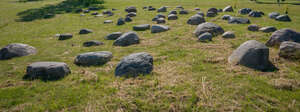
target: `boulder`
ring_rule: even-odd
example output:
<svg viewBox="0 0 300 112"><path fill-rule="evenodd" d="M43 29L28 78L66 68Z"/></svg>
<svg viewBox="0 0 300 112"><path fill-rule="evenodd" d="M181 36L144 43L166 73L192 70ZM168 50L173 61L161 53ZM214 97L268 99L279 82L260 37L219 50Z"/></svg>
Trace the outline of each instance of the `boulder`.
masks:
<svg viewBox="0 0 300 112"><path fill-rule="evenodd" d="M176 10L171 10L173 11L170 11L168 15L173 14L175 14L176 16L177 12Z"/></svg>
<svg viewBox="0 0 300 112"><path fill-rule="evenodd" d="M152 25L151 29L151 33L157 33L164 32L169 30L169 27L168 26L160 25Z"/></svg>
<svg viewBox="0 0 300 112"><path fill-rule="evenodd" d="M276 27L270 26L265 26L267 27L263 27L258 30L265 33L275 32L277 29Z"/></svg>
<svg viewBox="0 0 300 112"><path fill-rule="evenodd" d="M228 31L226 32L221 36L224 38L235 38L235 33L232 31Z"/></svg>
<svg viewBox="0 0 300 112"><path fill-rule="evenodd" d="M250 20L247 18L235 17L231 17L228 22L230 24L250 24Z"/></svg>
<svg viewBox="0 0 300 112"><path fill-rule="evenodd" d="M125 24L125 20L123 18L119 18L117 22L117 25L124 25Z"/></svg>
<svg viewBox="0 0 300 112"><path fill-rule="evenodd" d="M160 8L156 11L159 12L167 12L167 7L164 6Z"/></svg>
<svg viewBox="0 0 300 112"><path fill-rule="evenodd" d="M230 20L231 18L231 16L229 15L223 15L222 18L222 20Z"/></svg>
<svg viewBox="0 0 300 112"><path fill-rule="evenodd" d="M203 16L205 16L204 12L200 11L195 14L205 17Z"/></svg>
<svg viewBox="0 0 300 112"><path fill-rule="evenodd" d="M186 10L181 10L180 9L179 14L188 14L190 13Z"/></svg>
<svg viewBox="0 0 300 112"><path fill-rule="evenodd" d="M249 14L250 17L262 17L262 13L257 11L251 11Z"/></svg>
<svg viewBox="0 0 300 112"><path fill-rule="evenodd" d="M119 62L115 70L115 76L130 77L135 77L141 74L143 75L150 74L152 72L153 68L153 57L149 54L145 52L141 52L139 53L135 53L125 57Z"/></svg>
<svg viewBox="0 0 300 112"><path fill-rule="evenodd" d="M168 14L168 20L177 20L178 18L178 16L174 14L170 14L169 16Z"/></svg>
<svg viewBox="0 0 300 112"><path fill-rule="evenodd" d="M269 14L269 18L274 19L281 14L277 12L272 12L270 13Z"/></svg>
<svg viewBox="0 0 300 112"><path fill-rule="evenodd" d="M203 16L197 15L193 15L195 16L190 17L187 22L187 24L194 25L198 25L205 22L205 18Z"/></svg>
<svg viewBox="0 0 300 112"><path fill-rule="evenodd" d="M129 13L132 12L137 12L137 11L136 7L132 6L130 6L126 8L125 11Z"/></svg>
<svg viewBox="0 0 300 112"><path fill-rule="evenodd" d="M176 6L176 9L180 9L183 10L184 9L183 6Z"/></svg>
<svg viewBox="0 0 300 112"><path fill-rule="evenodd" d="M217 13L216 13L212 11L208 11L206 15L208 17L213 17L217 16Z"/></svg>
<svg viewBox="0 0 300 112"><path fill-rule="evenodd" d="M106 40L115 40L120 37L123 33L121 32L115 32L110 34L109 34L106 36L105 37Z"/></svg>
<svg viewBox="0 0 300 112"><path fill-rule="evenodd" d="M218 13L218 9L216 8L209 8L207 12L213 12L217 14Z"/></svg>
<svg viewBox="0 0 300 112"><path fill-rule="evenodd" d="M110 61L113 56L111 52L107 51L101 51L99 52L90 52L81 54L76 57L74 62L76 65L85 66L97 66L102 65L108 62L109 61Z"/></svg>
<svg viewBox="0 0 300 112"><path fill-rule="evenodd" d="M144 31L150 29L150 25L148 24L141 24L143 25L139 25L133 26L133 30L138 31Z"/></svg>
<svg viewBox="0 0 300 112"><path fill-rule="evenodd" d="M127 17L129 16L125 17L124 21L127 22L131 22L132 21L131 17Z"/></svg>
<svg viewBox="0 0 300 112"><path fill-rule="evenodd" d="M204 33L198 36L198 41L202 42L211 41L212 41L213 36L212 35L211 33L207 32Z"/></svg>
<svg viewBox="0 0 300 112"><path fill-rule="evenodd" d="M287 41L285 41L281 43L280 46L279 56L287 59L300 59L300 43L293 42Z"/></svg>
<svg viewBox="0 0 300 112"><path fill-rule="evenodd" d="M206 23L199 24L193 33L194 33L196 37L197 37L202 34L206 32L209 32L210 33L214 36L220 35L224 33L224 32L223 28L216 24L208 22L204 22Z"/></svg>
<svg viewBox="0 0 300 112"><path fill-rule="evenodd" d="M232 6L228 6L224 8L223 11L224 12L234 12L233 7Z"/></svg>
<svg viewBox="0 0 300 112"><path fill-rule="evenodd" d="M83 46L86 47L97 46L104 45L104 43L99 41L93 40L89 41L87 41L83 43Z"/></svg>
<svg viewBox="0 0 300 112"><path fill-rule="evenodd" d="M0 60L5 60L13 58L18 57L26 56L36 54L37 52L36 48L33 47L26 44L18 43L11 43L13 44L9 44L0 50Z"/></svg>
<svg viewBox="0 0 300 112"><path fill-rule="evenodd" d="M91 13L91 15L98 15L100 13L96 12L92 12L94 13Z"/></svg>
<svg viewBox="0 0 300 112"><path fill-rule="evenodd" d="M138 44L139 42L139 35L138 37L137 33L133 32L129 32L125 33L120 37L115 40L113 44L115 46L127 46L135 44Z"/></svg>
<svg viewBox="0 0 300 112"><path fill-rule="evenodd" d="M243 8L239 10L239 13L244 15L248 14L253 10L249 8Z"/></svg>
<svg viewBox="0 0 300 112"><path fill-rule="evenodd" d="M280 15L276 17L275 20L280 21L288 22L292 21L288 15Z"/></svg>
<svg viewBox="0 0 300 112"><path fill-rule="evenodd" d="M127 14L126 17L135 17L137 14L135 12L131 12Z"/></svg>
<svg viewBox="0 0 300 112"><path fill-rule="evenodd" d="M79 32L79 34L86 34L94 32L93 31L89 29L81 29Z"/></svg>
<svg viewBox="0 0 300 112"><path fill-rule="evenodd" d="M155 11L156 9L157 8L150 7L149 6L148 11Z"/></svg>
<svg viewBox="0 0 300 112"><path fill-rule="evenodd" d="M259 26L255 24L251 25L249 25L248 28L249 31L259 31Z"/></svg>
<svg viewBox="0 0 300 112"><path fill-rule="evenodd" d="M83 10L83 13L89 13L91 11L89 10Z"/></svg>
<svg viewBox="0 0 300 112"><path fill-rule="evenodd" d="M269 61L269 48L263 44L255 40L251 40L247 41L242 44L235 50L234 51L228 59L228 61L230 64L237 65L241 65L254 69L264 71L268 71L275 70L275 68L273 64Z"/></svg>
<svg viewBox="0 0 300 112"><path fill-rule="evenodd" d="M159 18L156 20L157 24L162 24L166 23L165 19L163 18Z"/></svg>
<svg viewBox="0 0 300 112"><path fill-rule="evenodd" d="M300 43L300 32L297 32L293 30L288 28L283 28L285 29L281 29L276 31L272 34L270 38L267 42L266 45L269 46L279 46L282 42L286 41L290 41Z"/></svg>
<svg viewBox="0 0 300 112"><path fill-rule="evenodd" d="M57 80L62 78L66 76L71 73L71 72L67 64L66 63L58 62L37 62L33 63L28 66L27 65L26 74L24 77L26 79L34 79L49 80Z"/></svg>
<svg viewBox="0 0 300 112"><path fill-rule="evenodd" d="M70 39L74 36L73 35L68 33L66 34L59 34L58 39L59 40L65 40Z"/></svg>

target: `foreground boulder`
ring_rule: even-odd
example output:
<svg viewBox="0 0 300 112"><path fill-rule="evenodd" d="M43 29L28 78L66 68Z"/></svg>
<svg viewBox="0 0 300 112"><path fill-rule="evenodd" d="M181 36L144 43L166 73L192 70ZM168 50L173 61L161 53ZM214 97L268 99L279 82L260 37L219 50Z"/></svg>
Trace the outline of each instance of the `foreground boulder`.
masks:
<svg viewBox="0 0 300 112"><path fill-rule="evenodd" d="M164 32L169 30L169 27L168 26L160 25L152 25L151 29L151 33L157 33Z"/></svg>
<svg viewBox="0 0 300 112"><path fill-rule="evenodd" d="M106 36L105 37L106 40L115 40L120 37L123 33L121 32L115 32L110 34L109 34Z"/></svg>
<svg viewBox="0 0 300 112"><path fill-rule="evenodd" d="M284 58L291 59L300 59L300 43L293 42L287 41L283 42L280 45L280 47L279 56Z"/></svg>
<svg viewBox="0 0 300 112"><path fill-rule="evenodd" d="M265 26L267 27L263 27L258 30L265 33L275 32L277 29L276 27L270 26Z"/></svg>
<svg viewBox="0 0 300 112"><path fill-rule="evenodd" d="M115 70L115 76L133 77L135 77L141 74L143 75L150 74L152 72L153 68L153 57L149 54L145 52L140 52L142 53L135 53L125 57L120 61Z"/></svg>
<svg viewBox="0 0 300 112"><path fill-rule="evenodd" d="M205 22L205 18L203 16L197 15L193 15L195 16L190 17L187 22L187 24L194 25L198 25Z"/></svg>
<svg viewBox="0 0 300 112"><path fill-rule="evenodd" d="M101 51L99 52L92 52L84 53L79 55L75 58L75 62L74 63L78 65L85 66L95 66L102 65L106 63L111 60L111 59L113 56L111 52L107 51Z"/></svg>
<svg viewBox="0 0 300 112"><path fill-rule="evenodd" d="M267 42L266 45L269 46L279 46L282 42L286 41L290 41L300 43L300 32L297 32L291 29L285 28L283 29L281 29L273 33L270 38Z"/></svg>
<svg viewBox="0 0 300 112"><path fill-rule="evenodd" d="M235 50L234 51L228 59L228 61L230 64L237 65L241 65L258 70L265 71L270 71L275 70L275 68L273 64L269 61L269 48L263 44L255 40L251 40L247 41L241 45Z"/></svg>
<svg viewBox="0 0 300 112"><path fill-rule="evenodd" d="M9 59L16 57L20 57L24 56L31 55L35 54L37 52L36 48L33 47L26 44L17 43L13 43L11 44L10 44L6 46L0 50L0 60L4 60Z"/></svg>
<svg viewBox="0 0 300 112"><path fill-rule="evenodd" d="M148 24L141 24L143 25L139 25L133 26L133 30L138 31L144 31L150 29L150 25Z"/></svg>
<svg viewBox="0 0 300 112"><path fill-rule="evenodd" d="M250 24L250 20L247 18L235 17L231 17L228 22L230 24Z"/></svg>
<svg viewBox="0 0 300 112"><path fill-rule="evenodd" d="M70 73L72 72L70 70L66 63L58 62L36 62L34 63L33 63L28 66L27 65L26 75L23 77L26 79L33 79L50 80L56 80L60 79L64 77Z"/></svg>
<svg viewBox="0 0 300 112"><path fill-rule="evenodd" d="M120 37L114 41L113 45L116 46L128 46L133 44L137 44L139 43L139 39L138 35L134 32L128 32L126 33L125 33Z"/></svg>
<svg viewBox="0 0 300 112"><path fill-rule="evenodd" d="M223 28L216 24L208 22L204 22L206 23L203 23L197 26L197 27L193 33L194 33L196 37L197 37L202 34L206 32L208 32L212 34L214 36L220 35L224 33L224 32Z"/></svg>

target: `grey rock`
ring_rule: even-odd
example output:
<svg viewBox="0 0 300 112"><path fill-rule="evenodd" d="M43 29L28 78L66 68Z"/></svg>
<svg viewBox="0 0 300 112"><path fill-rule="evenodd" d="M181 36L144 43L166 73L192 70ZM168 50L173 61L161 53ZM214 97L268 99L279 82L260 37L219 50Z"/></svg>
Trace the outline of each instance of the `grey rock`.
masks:
<svg viewBox="0 0 300 112"><path fill-rule="evenodd" d="M164 6L160 8L156 11L159 12L167 12L167 7Z"/></svg>
<svg viewBox="0 0 300 112"><path fill-rule="evenodd" d="M119 38L123 33L121 32L115 32L110 34L109 34L106 36L105 37L106 40L115 40Z"/></svg>
<svg viewBox="0 0 300 112"><path fill-rule="evenodd" d="M89 29L81 29L79 32L79 34L86 34L94 32L93 31Z"/></svg>
<svg viewBox="0 0 300 112"><path fill-rule="evenodd" d="M280 47L279 56L287 59L300 59L300 43L293 42L287 41L283 42L280 45Z"/></svg>
<svg viewBox="0 0 300 112"><path fill-rule="evenodd" d="M272 12L270 13L269 14L269 18L274 19L281 14L277 12Z"/></svg>
<svg viewBox="0 0 300 112"><path fill-rule="evenodd" d="M229 15L223 15L222 18L222 20L230 20L231 18L231 16Z"/></svg>
<svg viewBox="0 0 300 112"><path fill-rule="evenodd" d="M33 47L26 44L16 43L11 43L13 44L9 44L0 50L0 60L5 60L13 58L18 57L26 56L36 54L37 52L36 48Z"/></svg>
<svg viewBox="0 0 300 112"><path fill-rule="evenodd" d="M71 72L67 64L66 63L58 62L37 62L33 63L28 66L27 65L26 74L24 77L26 79L34 79L49 80L57 80L62 78L66 76L71 73Z"/></svg>
<svg viewBox="0 0 300 112"><path fill-rule="evenodd" d="M235 38L235 33L232 31L228 31L226 32L221 36L224 38Z"/></svg>
<svg viewBox="0 0 300 112"><path fill-rule="evenodd" d="M160 25L152 25L151 29L151 33L158 33L168 31L170 28L168 26Z"/></svg>
<svg viewBox="0 0 300 112"><path fill-rule="evenodd" d="M224 8L223 11L224 12L233 12L234 11L232 6L228 6Z"/></svg>
<svg viewBox="0 0 300 112"><path fill-rule="evenodd" d="M135 77L141 74L143 75L150 74L152 72L153 68L153 57L149 54L145 52L140 52L142 53L138 53L130 54L130 55L123 58L118 64L115 70L115 76L130 77Z"/></svg>
<svg viewBox="0 0 300 112"><path fill-rule="evenodd" d="M275 32L277 29L276 27L270 26L265 26L267 27L263 27L258 30L265 33Z"/></svg>
<svg viewBox="0 0 300 112"><path fill-rule="evenodd" d="M275 20L280 21L288 22L292 21L288 15L280 15L276 17Z"/></svg>
<svg viewBox="0 0 300 112"><path fill-rule="evenodd" d="M250 24L250 20L247 18L235 17L231 17L228 22L230 24Z"/></svg>
<svg viewBox="0 0 300 112"><path fill-rule="evenodd" d="M188 14L190 13L186 10L181 10L180 9L179 14Z"/></svg>
<svg viewBox="0 0 300 112"><path fill-rule="evenodd" d="M275 68L273 64L269 61L269 48L263 44L255 40L251 40L247 41L242 44L235 50L234 51L228 59L228 61L230 64L237 65L241 65L254 69L264 71L268 71L275 70Z"/></svg>
<svg viewBox="0 0 300 112"><path fill-rule="evenodd" d="M139 42L139 37L136 32L129 32L125 33L120 37L115 40L113 44L115 46L127 46L135 44L138 44Z"/></svg>
<svg viewBox="0 0 300 112"><path fill-rule="evenodd" d="M111 20L105 20L104 23L105 24L113 23L113 21Z"/></svg>
<svg viewBox="0 0 300 112"><path fill-rule="evenodd" d="M74 36L71 34L68 33L64 34L59 34L58 39L59 40L65 40L70 39Z"/></svg>
<svg viewBox="0 0 300 112"><path fill-rule="evenodd" d="M244 15L248 14L253 10L249 8L243 8L239 10L239 13Z"/></svg>
<svg viewBox="0 0 300 112"><path fill-rule="evenodd" d="M255 24L251 25L249 25L248 28L249 31L259 31L259 26Z"/></svg>
<svg viewBox="0 0 300 112"><path fill-rule="evenodd" d="M162 24L166 23L165 19L163 18L159 18L156 20L157 24Z"/></svg>
<svg viewBox="0 0 300 112"><path fill-rule="evenodd" d="M251 11L249 14L250 17L262 17L262 13L257 11Z"/></svg>
<svg viewBox="0 0 300 112"><path fill-rule="evenodd" d="M176 16L177 12L176 10L171 10L173 11L170 11L168 15L173 14L175 14Z"/></svg>
<svg viewBox="0 0 300 112"><path fill-rule="evenodd" d="M76 65L85 66L95 66L102 65L108 62L109 61L110 61L113 56L111 52L107 51L101 51L99 52L90 52L81 54L76 57L74 62Z"/></svg>
<svg viewBox="0 0 300 112"><path fill-rule="evenodd" d="M104 43L99 41L93 40L89 41L87 41L83 43L83 46L86 47L97 46L104 45Z"/></svg>
<svg viewBox="0 0 300 112"><path fill-rule="evenodd" d="M218 13L218 9L216 8L209 8L207 12L213 12L217 14Z"/></svg>
<svg viewBox="0 0 300 112"><path fill-rule="evenodd" d="M124 25L125 24L125 20L123 18L119 18L117 22L117 25Z"/></svg>
<svg viewBox="0 0 300 112"><path fill-rule="evenodd" d="M156 21L160 18L166 18L166 16L162 14L157 14L152 20L152 21Z"/></svg>
<svg viewBox="0 0 300 112"><path fill-rule="evenodd" d="M207 32L204 33L198 36L198 41L202 42L211 41L212 41L213 36L212 35L211 33Z"/></svg>
<svg viewBox="0 0 300 112"><path fill-rule="evenodd" d="M206 32L209 32L210 33L214 36L220 35L224 33L224 32L223 28L216 24L208 22L204 22L206 23L199 24L193 33L194 33L196 37L197 37L202 34Z"/></svg>
<svg viewBox="0 0 300 112"><path fill-rule="evenodd" d="M168 20L177 20L178 18L178 16L174 14L170 14L172 15L168 15Z"/></svg>
<svg viewBox="0 0 300 112"><path fill-rule="evenodd" d="M128 17L135 17L137 14L135 12L131 12L126 15Z"/></svg>
<svg viewBox="0 0 300 112"><path fill-rule="evenodd" d="M197 15L193 15L195 16L190 17L187 22L187 24L194 25L198 25L205 22L205 18L203 16Z"/></svg>
<svg viewBox="0 0 300 112"><path fill-rule="evenodd" d="M132 12L137 12L137 11L136 7L132 6L130 6L126 8L125 11L129 13Z"/></svg>
<svg viewBox="0 0 300 112"><path fill-rule="evenodd" d="M127 22L131 22L132 21L131 17L127 17L129 16L125 17L124 21Z"/></svg>
<svg viewBox="0 0 300 112"><path fill-rule="evenodd" d="M141 24L143 25L139 25L133 26L133 30L138 31L144 31L150 29L150 25L148 24Z"/></svg>
<svg viewBox="0 0 300 112"><path fill-rule="evenodd" d="M157 8L150 7L149 6L148 11L155 11L156 9Z"/></svg>
<svg viewBox="0 0 300 112"><path fill-rule="evenodd" d="M200 11L195 14L205 17L203 16L205 16L204 12Z"/></svg>
<svg viewBox="0 0 300 112"><path fill-rule="evenodd" d="M208 17L213 17L217 16L217 13L216 13L212 11L208 11L206 15Z"/></svg>
<svg viewBox="0 0 300 112"><path fill-rule="evenodd" d="M100 10L102 8L96 7L89 7L88 10L95 11Z"/></svg>
<svg viewBox="0 0 300 112"><path fill-rule="evenodd" d="M297 32L293 30L288 28L283 28L285 29L281 29L276 31L272 34L270 38L267 42L266 45L269 46L279 46L282 42L286 41L290 41L300 43L300 32Z"/></svg>

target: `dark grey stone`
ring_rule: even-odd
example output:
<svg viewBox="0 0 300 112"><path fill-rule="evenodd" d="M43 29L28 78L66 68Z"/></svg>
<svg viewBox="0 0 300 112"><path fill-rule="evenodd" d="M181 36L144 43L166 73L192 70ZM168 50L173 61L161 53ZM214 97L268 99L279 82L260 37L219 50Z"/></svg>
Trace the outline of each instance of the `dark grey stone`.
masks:
<svg viewBox="0 0 300 112"><path fill-rule="evenodd" d="M249 8L243 8L239 10L239 13L244 15L248 14L253 10Z"/></svg>
<svg viewBox="0 0 300 112"><path fill-rule="evenodd" d="M70 39L74 36L73 35L68 33L66 34L59 34L58 39L59 40L65 40Z"/></svg>
<svg viewBox="0 0 300 112"><path fill-rule="evenodd" d="M138 33L132 32L129 32L125 33L120 37L115 40L113 44L115 46L127 46L135 44L138 44L139 42L139 38L137 34Z"/></svg>
<svg viewBox="0 0 300 112"><path fill-rule="evenodd" d="M132 6L130 6L126 8L125 11L129 13L132 12L137 12L137 11L136 7Z"/></svg>
<svg viewBox="0 0 300 112"><path fill-rule="evenodd" d="M221 36L224 38L235 38L235 33L232 31L228 31L226 32Z"/></svg>
<svg viewBox="0 0 300 112"><path fill-rule="evenodd" d="M67 64L66 63L58 62L36 62L34 63L33 63L28 66L27 65L26 75L23 77L26 79L37 79L46 80L57 80L62 78L66 76L71 73L71 72Z"/></svg>
<svg viewBox="0 0 300 112"><path fill-rule="evenodd" d="M152 25L151 29L151 33L158 33L168 31L170 28L168 26L160 25Z"/></svg>
<svg viewBox="0 0 300 112"><path fill-rule="evenodd" d="M93 31L89 29L81 29L79 32L79 34L86 34L94 32Z"/></svg>
<svg viewBox="0 0 300 112"><path fill-rule="evenodd" d="M187 22L187 24L194 25L198 25L205 22L205 18L203 16L197 15L193 15L195 16L190 17Z"/></svg>
<svg viewBox="0 0 300 112"><path fill-rule="evenodd" d="M83 43L83 46L86 47L97 46L104 45L104 43L99 41L93 40L89 41L87 41Z"/></svg>
<svg viewBox="0 0 300 112"><path fill-rule="evenodd" d="M186 10L181 10L180 9L179 14L188 14L190 13Z"/></svg>
<svg viewBox="0 0 300 112"><path fill-rule="evenodd" d="M292 21L288 15L280 15L276 17L275 20L280 21L288 22Z"/></svg>
<svg viewBox="0 0 300 112"><path fill-rule="evenodd" d="M233 12L234 11L232 6L228 6L224 8L223 11L224 12Z"/></svg>
<svg viewBox="0 0 300 112"><path fill-rule="evenodd" d="M159 18L156 20L157 24L162 24L166 23L165 19L163 18Z"/></svg>
<svg viewBox="0 0 300 112"><path fill-rule="evenodd" d="M135 12L131 12L126 15L128 17L135 17L137 14Z"/></svg>
<svg viewBox="0 0 300 112"><path fill-rule="evenodd" d="M167 7L164 6L160 8L156 11L159 12L167 12Z"/></svg>
<svg viewBox="0 0 300 112"><path fill-rule="evenodd" d="M228 22L230 24L250 24L250 20L247 18L235 17L231 17Z"/></svg>
<svg viewBox="0 0 300 112"><path fill-rule="evenodd" d="M263 27L258 30L265 33L275 32L277 29L276 27L270 26L266 26L268 27Z"/></svg>
<svg viewBox="0 0 300 112"><path fill-rule="evenodd" d="M178 16L174 14L170 14L172 15L168 15L168 20L177 20L178 18Z"/></svg>
<svg viewBox="0 0 300 112"><path fill-rule="evenodd" d="M249 14L250 17L262 17L262 13L257 11L251 11Z"/></svg>
<svg viewBox="0 0 300 112"><path fill-rule="evenodd" d="M81 54L76 57L74 62L76 65L85 66L97 66L102 65L108 62L109 61L110 61L113 56L111 52L107 51L101 51L99 52L90 52Z"/></svg>
<svg viewBox="0 0 300 112"><path fill-rule="evenodd" d="M170 11L168 15L173 14L175 14L176 16L177 12L176 10L171 10L173 11Z"/></svg>
<svg viewBox="0 0 300 112"><path fill-rule="evenodd" d="M270 38L267 42L266 45L269 46L279 46L282 42L286 41L290 41L300 43L300 32L295 32L297 31L287 28L283 28L285 29L281 29L276 31L272 34Z"/></svg>
<svg viewBox="0 0 300 112"><path fill-rule="evenodd" d="M287 59L300 59L300 43L293 42L287 41L283 42L280 45L280 47L279 56Z"/></svg>
<svg viewBox="0 0 300 112"><path fill-rule="evenodd" d="M211 33L207 32L204 33L198 36L198 41L202 42L211 41L212 41L213 36L212 35Z"/></svg>
<svg viewBox="0 0 300 112"><path fill-rule="evenodd" d="M121 32L115 32L110 34L109 34L106 36L105 37L106 40L115 40L120 37L123 33Z"/></svg>
<svg viewBox="0 0 300 112"><path fill-rule="evenodd" d="M124 25L125 24L125 20L123 18L119 18L117 22L117 25Z"/></svg>
<svg viewBox="0 0 300 112"><path fill-rule="evenodd" d="M16 43L11 43L13 44L9 44L0 50L0 60L5 60L13 58L18 57L26 56L36 54L37 52L36 48L33 47L26 44Z"/></svg>
<svg viewBox="0 0 300 112"><path fill-rule="evenodd" d="M249 31L259 31L259 26L255 24L251 25L249 25L248 28Z"/></svg>
<svg viewBox="0 0 300 112"><path fill-rule="evenodd" d="M218 9L216 8L209 8L207 12L213 12L217 14L218 13Z"/></svg>
<svg viewBox="0 0 300 112"><path fill-rule="evenodd" d="M141 24L143 25L139 25L133 26L133 30L138 31L144 31L150 29L150 25L148 24Z"/></svg>
<svg viewBox="0 0 300 112"><path fill-rule="evenodd" d="M206 32L209 32L210 33L214 36L220 35L224 33L224 32L223 28L216 24L208 22L204 22L206 23L199 24L193 33L194 33L196 37L197 37L202 34Z"/></svg>
<svg viewBox="0 0 300 112"><path fill-rule="evenodd" d="M206 15L208 17L213 17L217 16L217 13L216 13L212 11L208 11Z"/></svg>
<svg viewBox="0 0 300 112"><path fill-rule="evenodd" d="M270 13L269 14L269 18L274 19L281 14L277 12L272 12Z"/></svg>
<svg viewBox="0 0 300 112"><path fill-rule="evenodd" d="M125 17L124 21L127 22L131 22L132 21L131 17L127 17L129 16Z"/></svg>
<svg viewBox="0 0 300 112"><path fill-rule="evenodd" d="M222 20L230 20L231 16L229 15L223 15L222 18Z"/></svg>

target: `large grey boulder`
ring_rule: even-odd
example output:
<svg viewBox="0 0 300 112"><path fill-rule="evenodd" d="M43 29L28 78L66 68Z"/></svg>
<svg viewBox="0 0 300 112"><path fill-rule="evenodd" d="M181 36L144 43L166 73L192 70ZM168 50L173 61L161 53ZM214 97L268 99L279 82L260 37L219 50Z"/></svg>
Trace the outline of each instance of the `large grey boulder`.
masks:
<svg viewBox="0 0 300 112"><path fill-rule="evenodd" d="M195 16L190 17L187 22L187 24L194 25L198 25L205 22L205 18L203 16L197 15L193 15Z"/></svg>
<svg viewBox="0 0 300 112"><path fill-rule="evenodd" d="M270 38L267 42L266 45L269 46L279 46L282 42L286 41L290 41L300 43L300 32L297 32L293 30L288 28L286 28L278 30L273 33L272 34Z"/></svg>
<svg viewBox="0 0 300 112"><path fill-rule="evenodd" d="M300 59L300 43L293 42L287 41L283 42L280 45L280 47L279 56L284 58L291 59Z"/></svg>
<svg viewBox="0 0 300 112"><path fill-rule="evenodd" d="M281 14L277 12L272 12L270 13L269 14L269 18L274 19Z"/></svg>
<svg viewBox="0 0 300 112"><path fill-rule="evenodd" d="M133 26L133 30L138 31L144 31L150 29L150 25L148 24L141 24L143 25L139 25Z"/></svg>
<svg viewBox="0 0 300 112"><path fill-rule="evenodd" d="M0 50L0 60L5 60L10 59L16 57L20 57L30 55L36 54L37 51L36 48L33 47L26 44L16 43L11 43L13 44L9 44Z"/></svg>
<svg viewBox="0 0 300 112"><path fill-rule="evenodd" d="M272 26L265 26L267 27L263 27L258 30L265 33L275 32L277 29L276 27Z"/></svg>
<svg viewBox="0 0 300 112"><path fill-rule="evenodd" d="M232 6L228 6L224 8L223 11L224 12L233 12L234 11Z"/></svg>
<svg viewBox="0 0 300 112"><path fill-rule="evenodd" d="M110 34L109 34L106 36L105 37L106 40L115 40L120 37L123 33L121 32L115 32Z"/></svg>
<svg viewBox="0 0 300 112"><path fill-rule="evenodd" d="M118 64L115 70L115 76L130 77L135 77L141 74L143 75L150 74L152 72L153 68L153 57L149 54L145 52L140 52L142 53L138 53L130 54L130 55L123 58Z"/></svg>
<svg viewBox="0 0 300 112"><path fill-rule="evenodd" d="M244 15L248 14L253 10L249 8L243 8L239 10L239 13Z"/></svg>
<svg viewBox="0 0 300 112"><path fill-rule="evenodd" d="M46 80L57 80L62 78L66 76L71 73L71 72L67 64L66 63L58 62L36 62L34 63L33 63L28 66L27 65L26 75L23 77L26 79L37 79Z"/></svg>
<svg viewBox="0 0 300 112"><path fill-rule="evenodd" d="M196 37L197 37L202 34L206 32L209 32L210 33L214 36L220 35L224 33L224 32L223 28L216 24L208 22L204 22L206 23L199 24L193 33L194 33Z"/></svg>
<svg viewBox="0 0 300 112"><path fill-rule="evenodd" d="M84 29L86 28L82 29L79 31L79 34L86 34L94 32L93 31L89 29Z"/></svg>
<svg viewBox="0 0 300 112"><path fill-rule="evenodd" d="M125 11L129 13L132 12L137 12L137 11L136 7L132 6L130 6L126 8Z"/></svg>
<svg viewBox="0 0 300 112"><path fill-rule="evenodd" d="M157 12L167 12L167 7L164 6L158 9L157 8Z"/></svg>
<svg viewBox="0 0 300 112"><path fill-rule="evenodd" d="M255 40L250 40L248 41L247 41L242 44L235 50L234 51L228 59L228 61L230 64L237 65L241 65L258 70L265 71L274 70L275 68L273 64L269 61L269 48L263 44Z"/></svg>
<svg viewBox="0 0 300 112"><path fill-rule="evenodd" d="M151 29L151 33L158 33L168 31L170 28L168 26L160 25L152 25Z"/></svg>
<svg viewBox="0 0 300 112"><path fill-rule="evenodd" d="M198 36L198 41L202 42L211 41L212 41L213 36L212 35L211 33L207 32L204 33Z"/></svg>
<svg viewBox="0 0 300 112"><path fill-rule="evenodd" d="M292 21L288 15L280 15L276 17L275 20L280 21L288 22Z"/></svg>
<svg viewBox="0 0 300 112"><path fill-rule="evenodd" d="M110 61L113 56L111 52L107 51L101 51L99 52L90 52L81 54L76 57L74 62L76 65L85 66L95 66L102 65L108 62L109 61Z"/></svg>
<svg viewBox="0 0 300 112"><path fill-rule="evenodd" d="M139 38L137 34L138 33L132 32L129 32L125 33L120 37L114 41L113 45L116 46L128 46L134 44L138 44L139 42Z"/></svg>
<svg viewBox="0 0 300 112"><path fill-rule="evenodd" d="M236 17L231 17L228 22L230 24L250 24L250 20L248 18Z"/></svg>

